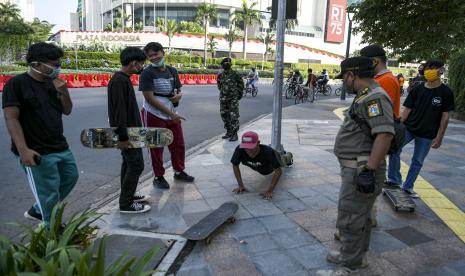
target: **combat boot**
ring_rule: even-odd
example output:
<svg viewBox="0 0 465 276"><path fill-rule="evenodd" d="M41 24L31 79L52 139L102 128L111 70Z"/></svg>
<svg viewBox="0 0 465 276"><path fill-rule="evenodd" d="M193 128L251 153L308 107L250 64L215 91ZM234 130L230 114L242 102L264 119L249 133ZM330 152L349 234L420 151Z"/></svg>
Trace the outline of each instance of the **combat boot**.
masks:
<svg viewBox="0 0 465 276"><path fill-rule="evenodd" d="M232 134L229 140L229 141L234 142L232 141L237 141L238 140L238 136L237 133L233 133L235 134Z"/></svg>
<svg viewBox="0 0 465 276"><path fill-rule="evenodd" d="M229 139L231 136L230 132L227 132L226 134L222 136L222 139Z"/></svg>

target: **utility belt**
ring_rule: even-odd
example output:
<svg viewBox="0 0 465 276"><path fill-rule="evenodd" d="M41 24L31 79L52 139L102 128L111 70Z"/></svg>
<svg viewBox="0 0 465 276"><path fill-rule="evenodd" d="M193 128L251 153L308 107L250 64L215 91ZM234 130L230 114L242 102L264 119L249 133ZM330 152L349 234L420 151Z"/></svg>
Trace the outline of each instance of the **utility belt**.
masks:
<svg viewBox="0 0 465 276"><path fill-rule="evenodd" d="M339 162L341 166L349 168L357 169L362 166L367 164L368 160L369 160L369 156L359 156L359 157L352 159L339 159Z"/></svg>

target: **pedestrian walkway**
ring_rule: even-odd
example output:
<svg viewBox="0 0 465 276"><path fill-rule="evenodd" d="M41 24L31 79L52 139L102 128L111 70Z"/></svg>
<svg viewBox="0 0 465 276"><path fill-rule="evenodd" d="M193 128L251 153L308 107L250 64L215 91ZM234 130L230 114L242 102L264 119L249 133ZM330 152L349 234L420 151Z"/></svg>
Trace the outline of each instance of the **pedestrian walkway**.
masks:
<svg viewBox="0 0 465 276"><path fill-rule="evenodd" d="M195 183L189 184L174 182L171 170L167 170L166 179L173 184L169 192L152 188L151 179L140 185L142 194L151 194L152 211L138 215L125 215L118 212L118 201L113 201L100 211L110 211L103 218L104 231L123 229L179 235L209 212L228 201L235 201L240 205L236 223L219 228L210 245L202 243L195 244L188 255L175 263L176 275L313 275L318 269L332 267L325 260L328 249L337 249L339 245L333 238L337 213L337 201L340 184L339 165L332 151L335 137L342 121L331 111L342 106L339 101L322 102L303 104L283 109L282 140L285 150L294 153L294 167L286 168L272 199L268 202L258 195L267 188L272 176L262 176L247 168L241 168L243 180L249 192L237 196L231 192L237 186L229 159L237 144L218 139L187 158L187 171L196 177ZM369 267L360 271L365 275L463 275L465 271L465 245L455 232L420 199L416 200L417 208L414 213L396 213L386 198L381 195L378 204L378 227L374 228L368 260ZM462 159L465 153L465 124L457 121L451 121L442 147L438 150L432 150L426 161L421 175L425 182L430 184L452 202L461 213L465 210L465 167ZM271 136L271 116L267 116L244 127L239 134L251 130L259 133L262 144L269 144ZM413 148L410 144L405 149L401 158L409 164Z"/></svg>

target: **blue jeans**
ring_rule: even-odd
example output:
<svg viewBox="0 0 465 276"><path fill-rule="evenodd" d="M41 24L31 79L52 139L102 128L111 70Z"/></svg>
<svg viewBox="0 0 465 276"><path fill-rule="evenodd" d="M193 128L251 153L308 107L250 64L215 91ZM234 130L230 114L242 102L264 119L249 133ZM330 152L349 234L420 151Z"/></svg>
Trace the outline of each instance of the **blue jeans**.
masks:
<svg viewBox="0 0 465 276"><path fill-rule="evenodd" d="M414 140L414 151L409 169L406 180L402 186L403 189L411 191L423 165L424 160L429 152L433 140L431 139L423 138L415 136L409 132L407 130L403 147L404 146ZM388 178L387 180L392 183L399 185L402 183L402 177L400 171L400 155L402 151L402 147L399 151L389 156Z"/></svg>

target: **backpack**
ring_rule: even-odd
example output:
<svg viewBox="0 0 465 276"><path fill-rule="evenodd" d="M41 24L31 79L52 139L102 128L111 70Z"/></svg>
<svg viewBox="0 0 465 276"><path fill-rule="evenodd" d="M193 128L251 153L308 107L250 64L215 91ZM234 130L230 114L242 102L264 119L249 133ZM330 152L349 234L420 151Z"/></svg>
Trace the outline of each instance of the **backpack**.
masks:
<svg viewBox="0 0 465 276"><path fill-rule="evenodd" d="M394 130L395 134L391 142L391 144L387 154L390 155L395 153L399 151L403 147L405 138L406 130L405 125L401 122L399 118L394 118ZM374 140L375 138L371 133L371 129L367 122L363 119L358 116L354 110L354 108L350 108L349 112L349 116L354 120L367 136Z"/></svg>

